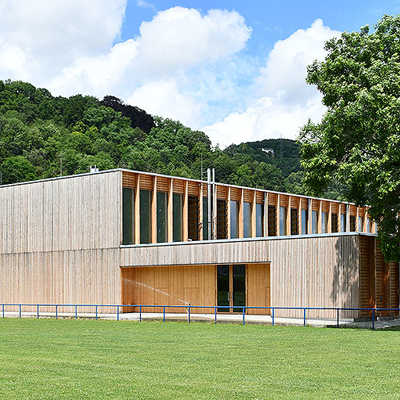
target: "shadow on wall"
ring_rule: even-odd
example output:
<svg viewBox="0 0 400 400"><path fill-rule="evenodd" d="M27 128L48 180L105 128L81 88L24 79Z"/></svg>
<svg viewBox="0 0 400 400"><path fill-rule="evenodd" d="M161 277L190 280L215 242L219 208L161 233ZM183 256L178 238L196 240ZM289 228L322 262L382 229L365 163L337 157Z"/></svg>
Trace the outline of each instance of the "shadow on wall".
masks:
<svg viewBox="0 0 400 400"><path fill-rule="evenodd" d="M333 274L331 298L334 307L349 308L355 308L359 307L359 236L340 236L337 241L335 246L336 256L336 262L334 268ZM340 318L354 318L358 317L358 311L340 311Z"/></svg>

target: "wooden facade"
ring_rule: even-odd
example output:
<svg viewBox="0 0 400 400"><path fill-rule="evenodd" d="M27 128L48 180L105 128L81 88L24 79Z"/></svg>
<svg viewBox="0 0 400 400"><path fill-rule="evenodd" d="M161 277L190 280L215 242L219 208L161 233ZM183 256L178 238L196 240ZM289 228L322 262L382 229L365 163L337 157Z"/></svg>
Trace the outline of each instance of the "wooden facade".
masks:
<svg viewBox="0 0 400 400"><path fill-rule="evenodd" d="M244 265L246 269L246 305L253 306L398 307L398 264L384 262L376 242L374 223L368 223L368 209L350 204L283 193L219 184L209 186L207 182L122 170L104 172L11 185L0 186L0 303L116 304L217 305L217 269L219 265ZM122 245L124 231L123 194L124 187L132 190L131 222L132 245ZM141 195L141 189L149 192L149 243L141 245ZM158 244L159 205L157 201L159 192L165 193L165 241ZM207 202L212 192L215 215L209 221L215 232L208 238ZM173 243L176 232L174 215L177 211L182 215L179 241ZM310 312L309 317L327 318L334 317L332 312ZM300 312L281 310L276 316L301 317ZM237 210L237 232L233 229L231 217L234 206ZM313 210L316 217L316 235L310 235L313 228ZM179 209L174 208L174 198L179 195ZM116 312L111 307L102 312ZM359 316L349 312L348 317ZM224 240L212 240L217 236Z"/></svg>

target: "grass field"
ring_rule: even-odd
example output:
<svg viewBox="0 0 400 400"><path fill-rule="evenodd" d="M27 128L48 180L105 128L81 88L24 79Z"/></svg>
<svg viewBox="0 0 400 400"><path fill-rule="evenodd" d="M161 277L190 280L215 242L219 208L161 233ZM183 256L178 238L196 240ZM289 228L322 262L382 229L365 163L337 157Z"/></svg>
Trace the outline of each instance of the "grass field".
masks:
<svg viewBox="0 0 400 400"><path fill-rule="evenodd" d="M376 399L400 397L400 331L372 331L366 330L239 325L167 322L127 322L84 320L58 320L0 319L0 399L237 399L339 399Z"/></svg>

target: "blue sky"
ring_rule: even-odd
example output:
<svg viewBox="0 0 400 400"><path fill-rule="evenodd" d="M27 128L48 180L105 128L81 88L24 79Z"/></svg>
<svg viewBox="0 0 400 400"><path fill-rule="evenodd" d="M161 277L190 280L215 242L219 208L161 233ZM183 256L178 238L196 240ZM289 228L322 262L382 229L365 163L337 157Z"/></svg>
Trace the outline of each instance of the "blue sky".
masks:
<svg viewBox="0 0 400 400"><path fill-rule="evenodd" d="M213 8L239 11L253 29L253 34L249 42L247 51L255 56L270 51L275 42L288 36L298 29L309 27L316 19L321 18L327 26L340 31L354 31L367 24L373 26L379 18L385 14L391 15L400 13L400 2L393 0L330 0L326 1L306 0L302 1L294 0L281 0L277 1L265 0L222 0L212 1L208 0L176 1L163 0L159 1L146 1L128 0L126 14L121 33L122 40L139 35L139 26L144 21L152 19L155 13L172 7L179 6L198 9L204 13Z"/></svg>
<svg viewBox="0 0 400 400"><path fill-rule="evenodd" d="M338 36L344 31L354 31L367 24L374 25L383 14L397 15L400 11L400 0L273 1L265 0L176 1L126 0L0 0L0 79L16 79L29 81L36 85L50 89L53 94L67 96L80 93L93 95L100 98L108 94L118 96L127 103L138 106L153 114L178 120L188 126L205 131L215 144L225 147L229 144L275 137L296 138L302 126L310 118L317 122L325 111L318 91L305 83L306 67L315 60L323 60L325 53L323 47L326 40Z"/></svg>

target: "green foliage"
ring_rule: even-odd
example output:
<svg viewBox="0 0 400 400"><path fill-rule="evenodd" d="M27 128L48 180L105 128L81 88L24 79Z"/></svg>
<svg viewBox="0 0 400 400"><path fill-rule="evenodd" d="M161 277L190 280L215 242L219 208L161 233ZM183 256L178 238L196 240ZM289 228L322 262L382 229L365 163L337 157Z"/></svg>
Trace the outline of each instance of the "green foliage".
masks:
<svg viewBox="0 0 400 400"><path fill-rule="evenodd" d="M208 167L216 168L216 179L221 182L283 191L287 190L285 180L289 174L299 170L298 143L289 140L278 139L247 143L224 150L213 148L209 139L203 132L190 130L179 122L151 116L136 107L126 105L116 97L106 96L101 102L94 97L77 95L68 98L54 97L45 89L39 89L26 82L0 81L0 164L6 161L3 174L3 183L10 183L22 180L43 178L87 172L90 166L96 164L101 170L119 167L201 179L205 179L205 172ZM264 153L261 148L269 148L274 150L273 156ZM12 174L10 169L11 161L13 166ZM296 191L302 192L299 186Z"/></svg>
<svg viewBox="0 0 400 400"><path fill-rule="evenodd" d="M308 69L307 83L316 85L323 95L323 103L329 108L320 124L310 122L304 127L300 136L302 163L305 171L304 182L314 193L318 194L334 182L339 184L344 197L359 204L367 204L371 205L370 214L377 223L385 257L391 260L400 260L400 222L398 216L400 211L400 17L385 16L376 26L375 32L370 33L368 26L363 28L360 32L346 33L326 43L327 56L323 62L314 62Z"/></svg>

